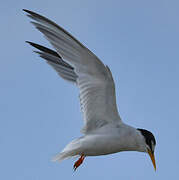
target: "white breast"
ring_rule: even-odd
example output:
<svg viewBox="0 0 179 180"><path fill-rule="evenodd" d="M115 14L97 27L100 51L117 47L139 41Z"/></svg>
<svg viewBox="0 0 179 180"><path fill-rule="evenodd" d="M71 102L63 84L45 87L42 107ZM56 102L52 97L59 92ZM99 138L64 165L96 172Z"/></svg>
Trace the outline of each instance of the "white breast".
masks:
<svg viewBox="0 0 179 180"><path fill-rule="evenodd" d="M95 156L108 154L115 153L122 151L145 151L144 142L143 138L138 131L134 128L124 124L114 127L108 127L104 129L98 130L98 132L96 133L91 134L87 135L80 139L80 148L83 154L87 156Z"/></svg>

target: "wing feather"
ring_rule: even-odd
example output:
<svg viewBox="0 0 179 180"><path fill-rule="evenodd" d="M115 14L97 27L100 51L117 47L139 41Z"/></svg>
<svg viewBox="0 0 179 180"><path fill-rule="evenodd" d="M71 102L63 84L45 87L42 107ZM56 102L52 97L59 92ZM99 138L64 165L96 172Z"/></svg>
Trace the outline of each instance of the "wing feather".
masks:
<svg viewBox="0 0 179 180"><path fill-rule="evenodd" d="M80 99L81 109L83 113L85 125L83 129L83 133L89 133L107 124L117 122L122 122L118 113L116 102L115 91L115 87L112 75L110 69L102 63L96 55L95 55L65 30L50 20L38 14L28 10L23 11L27 12L29 17L37 22L32 22L35 27L44 34L44 35L52 45L56 49L57 53L51 50L43 48L38 48L39 46L33 46L37 48L42 52L38 52L42 58L46 59L51 66L58 72L61 77L71 82L75 82L79 89L80 93ZM62 61L61 55L64 59Z"/></svg>
<svg viewBox="0 0 179 180"><path fill-rule="evenodd" d="M59 75L64 79L73 83L76 83L77 77L78 77L74 71L74 68L70 65L64 61L63 60L56 52L50 49L45 47L32 42L26 41L28 43L32 46L36 48L41 51L33 51L40 55L40 57L41 57L46 60L48 64L54 68Z"/></svg>

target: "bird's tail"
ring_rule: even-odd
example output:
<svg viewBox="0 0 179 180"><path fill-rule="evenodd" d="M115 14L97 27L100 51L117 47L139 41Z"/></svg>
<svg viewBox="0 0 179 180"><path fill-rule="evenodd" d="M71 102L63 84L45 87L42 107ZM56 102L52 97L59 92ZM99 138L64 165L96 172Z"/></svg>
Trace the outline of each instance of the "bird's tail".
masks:
<svg viewBox="0 0 179 180"><path fill-rule="evenodd" d="M74 156L72 152L61 152L59 153L51 159L53 160L51 161L55 161L53 162L57 161L60 162L66 159L68 159Z"/></svg>
<svg viewBox="0 0 179 180"><path fill-rule="evenodd" d="M53 156L52 161L56 161L60 162L66 159L68 159L72 157L80 155L80 142L79 144L80 139L81 138L77 139L71 142L65 147L63 151L59 153L54 157Z"/></svg>

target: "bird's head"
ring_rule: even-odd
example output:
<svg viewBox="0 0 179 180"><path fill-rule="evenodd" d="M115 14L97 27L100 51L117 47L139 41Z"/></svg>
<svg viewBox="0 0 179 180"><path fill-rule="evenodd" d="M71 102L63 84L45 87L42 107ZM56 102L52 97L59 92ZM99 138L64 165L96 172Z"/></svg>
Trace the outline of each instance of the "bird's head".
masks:
<svg viewBox="0 0 179 180"><path fill-rule="evenodd" d="M151 159L155 170L156 170L156 166L154 153L156 142L154 135L149 131L148 131L144 129L136 129L139 130L142 136L144 137L145 143L146 148L145 151L146 152L148 153Z"/></svg>

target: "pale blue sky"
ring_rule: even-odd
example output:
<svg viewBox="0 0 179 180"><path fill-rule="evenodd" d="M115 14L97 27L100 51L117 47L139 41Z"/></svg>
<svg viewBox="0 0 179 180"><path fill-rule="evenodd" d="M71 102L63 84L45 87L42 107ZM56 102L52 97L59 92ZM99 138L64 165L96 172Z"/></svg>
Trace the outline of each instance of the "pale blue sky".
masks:
<svg viewBox="0 0 179 180"><path fill-rule="evenodd" d="M37 0L26 1L22 0L8 0L1 2L0 13L1 20L0 37L1 41L0 66L0 167L0 179L27 180L50 180L69 179L88 180L101 178L105 180L114 179L128 179L162 180L171 178L178 179L179 145L178 138L179 114L178 116L179 88L179 4L179 0L115 0L108 1L84 0ZM51 157L60 151L68 142L77 137L81 136L80 131L83 125L78 98L78 89L59 78L57 74L45 62L32 52L32 48L24 42L28 40L50 47L50 45L36 29L32 26L22 10L24 8L35 11L55 21L71 33L91 50L106 64L111 68L116 84L117 102L122 119L127 123L139 128L145 128L153 132L157 140L156 153L157 173L153 169L152 164L147 154L135 152L124 152L106 156L86 158L84 164L74 173L72 169L75 160L66 160L60 164L51 162Z"/></svg>

